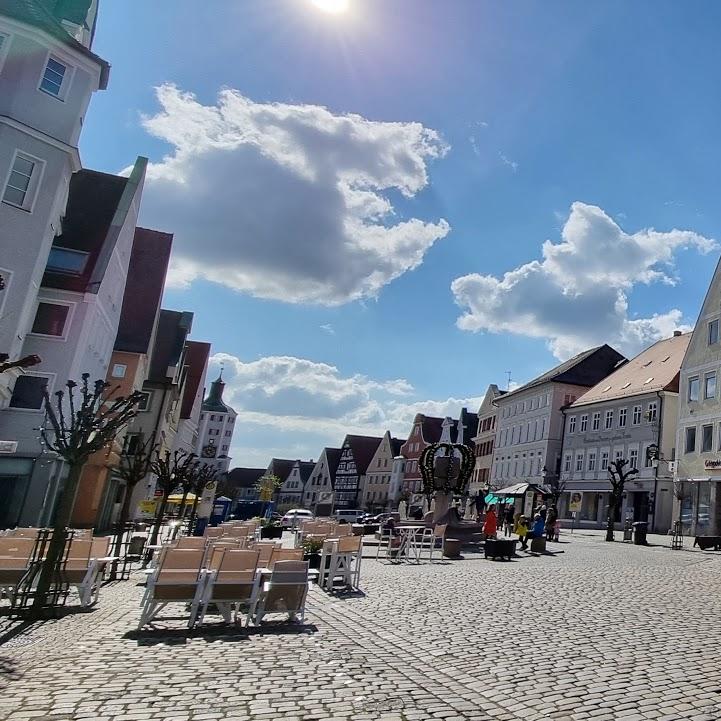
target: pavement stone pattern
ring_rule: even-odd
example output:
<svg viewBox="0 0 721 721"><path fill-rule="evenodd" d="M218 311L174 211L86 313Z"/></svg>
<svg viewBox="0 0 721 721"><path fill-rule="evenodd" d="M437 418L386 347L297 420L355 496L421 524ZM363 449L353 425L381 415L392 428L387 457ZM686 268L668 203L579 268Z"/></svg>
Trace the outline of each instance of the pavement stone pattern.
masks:
<svg viewBox="0 0 721 721"><path fill-rule="evenodd" d="M721 665L716 654L721 645L721 555L604 542L587 533L549 547L562 553L546 556L522 555L512 562L486 561L479 554L465 553L465 560L421 565L391 565L364 558L361 595L331 596L315 588L310 593L305 626L265 623L262 629L229 629L218 623L189 633L184 626L184 607L166 607L154 630L137 632L142 576L104 587L96 610L31 627L0 646L0 719L18 721L34 719L106 721L240 721L284 719L288 721L482 721L643 721L718 721L721 717Z"/></svg>

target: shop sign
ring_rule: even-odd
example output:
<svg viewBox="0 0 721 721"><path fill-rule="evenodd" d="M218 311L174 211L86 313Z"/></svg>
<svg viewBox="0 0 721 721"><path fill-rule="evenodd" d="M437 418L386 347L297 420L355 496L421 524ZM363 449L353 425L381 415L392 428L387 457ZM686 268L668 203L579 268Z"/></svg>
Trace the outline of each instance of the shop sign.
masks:
<svg viewBox="0 0 721 721"><path fill-rule="evenodd" d="M8 454L12 454L16 452L18 444L18 441L8 441L0 440L0 453Z"/></svg>
<svg viewBox="0 0 721 721"><path fill-rule="evenodd" d="M705 470L717 470L721 469L721 459L704 459L704 466Z"/></svg>

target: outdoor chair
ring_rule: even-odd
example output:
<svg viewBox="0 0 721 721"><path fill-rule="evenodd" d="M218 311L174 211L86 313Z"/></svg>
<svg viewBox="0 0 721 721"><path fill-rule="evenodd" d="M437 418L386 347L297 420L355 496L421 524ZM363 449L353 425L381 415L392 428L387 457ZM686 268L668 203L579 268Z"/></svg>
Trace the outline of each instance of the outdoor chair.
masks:
<svg viewBox="0 0 721 721"><path fill-rule="evenodd" d="M166 551L155 575L148 578L148 586L141 602L142 609L138 629L150 623L161 610L170 603L191 603L190 616L187 627L192 628L199 609L203 588L203 576L202 565L204 557L204 550L182 550L171 548Z"/></svg>
<svg viewBox="0 0 721 721"><path fill-rule="evenodd" d="M17 538L29 538L34 540L37 539L40 529L34 527L30 527L22 528L18 527L13 529L8 532L8 535Z"/></svg>
<svg viewBox="0 0 721 721"><path fill-rule="evenodd" d="M384 559L393 561L400 546L400 539L395 529L391 528L381 527L379 534L379 541L376 554L376 560Z"/></svg>
<svg viewBox="0 0 721 721"><path fill-rule="evenodd" d="M259 567L264 567L269 566L272 553L273 553L274 549L282 547L273 541L261 541L255 544L255 548L259 553L259 562L258 560Z"/></svg>
<svg viewBox="0 0 721 721"><path fill-rule="evenodd" d="M424 528L420 537L415 539L416 556L417 560L421 561L425 551L428 554L427 559L431 564L436 550L440 550L441 558L443 553L443 542L445 535L447 524L440 524L433 527L428 527Z"/></svg>
<svg viewBox="0 0 721 721"><path fill-rule="evenodd" d="M326 574L323 586L327 591L333 591L336 582L339 578L345 588L357 589L359 585L362 550L362 536L347 536L334 540L330 561L330 567Z"/></svg>
<svg viewBox="0 0 721 721"><path fill-rule="evenodd" d="M204 534L204 538L221 538L224 534L224 529L221 527L206 527Z"/></svg>
<svg viewBox="0 0 721 721"><path fill-rule="evenodd" d="M272 551L268 567L272 570L277 562L288 561L302 561L304 553L303 548L293 549L276 547Z"/></svg>
<svg viewBox="0 0 721 721"><path fill-rule="evenodd" d="M205 549L207 539L202 537L184 536L178 539L175 547L180 550L200 550Z"/></svg>
<svg viewBox="0 0 721 721"><path fill-rule="evenodd" d="M4 592L7 597L12 601L18 585L29 569L35 543L35 539L26 537L7 536L0 538L0 592Z"/></svg>
<svg viewBox="0 0 721 721"><path fill-rule="evenodd" d="M233 526L228 529L226 535L232 538L245 537L252 534L250 528L243 526Z"/></svg>
<svg viewBox="0 0 721 721"><path fill-rule="evenodd" d="M308 562L302 561L283 560L276 563L269 579L262 586L257 599L249 615L258 626L266 613L286 613L293 622L299 614L301 622L304 622L305 604L309 586L308 577Z"/></svg>
<svg viewBox="0 0 721 721"><path fill-rule="evenodd" d="M259 593L260 575L257 570L259 551L228 549L222 549L220 553L214 552L206 577L202 598L198 623L202 624L210 603L215 604L226 622L231 623L231 613L234 607L235 613L233 621L237 622L238 610L241 605L247 606L246 626L250 623L250 612L255 605Z"/></svg>

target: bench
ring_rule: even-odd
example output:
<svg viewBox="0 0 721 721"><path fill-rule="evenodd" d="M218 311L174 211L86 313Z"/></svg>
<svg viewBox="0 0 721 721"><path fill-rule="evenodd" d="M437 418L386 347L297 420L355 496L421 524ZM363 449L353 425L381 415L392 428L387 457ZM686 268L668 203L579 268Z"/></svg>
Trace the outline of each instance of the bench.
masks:
<svg viewBox="0 0 721 721"><path fill-rule="evenodd" d="M711 548L717 550L721 550L721 536L716 536L705 535L701 536L695 536L694 547L698 545L702 551Z"/></svg>

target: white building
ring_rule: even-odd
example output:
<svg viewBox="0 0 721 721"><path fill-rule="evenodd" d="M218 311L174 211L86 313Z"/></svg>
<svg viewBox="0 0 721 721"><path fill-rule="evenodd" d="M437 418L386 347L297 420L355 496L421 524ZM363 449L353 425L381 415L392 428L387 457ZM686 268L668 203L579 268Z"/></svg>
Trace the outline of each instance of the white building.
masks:
<svg viewBox="0 0 721 721"><path fill-rule="evenodd" d="M562 408L572 403L589 388L608 375L626 359L611 347L604 345L584 352L559 365L526 384L497 398L497 429L491 483L497 489L523 482L541 485L559 477L563 434L563 417Z"/></svg>
<svg viewBox="0 0 721 721"><path fill-rule="evenodd" d="M0 272L5 282L5 290L0 292L0 353L14 359L23 356L23 347L37 315L37 298L54 238L63 232L61 219L65 212L71 177L81 166L77 145L83 121L93 92L107 86L109 65L90 50L96 20L97 2L93 0L82 18L65 3L52 10L39 0L0 4ZM0 403L7 404L16 373L0 374ZM54 260L70 264L71 254L61 258L59 252ZM70 271L76 271L79 266L71 264ZM23 476L27 470L18 468Z"/></svg>
<svg viewBox="0 0 721 721"><path fill-rule="evenodd" d="M302 506L320 515L329 515L333 506L335 477L341 454L341 449L325 447L322 452L312 471L304 489Z"/></svg>
<svg viewBox="0 0 721 721"><path fill-rule="evenodd" d="M229 455L237 414L234 409L225 403L222 398L225 386L221 373L218 378L212 382L209 394L202 403L198 436L198 444L196 452L204 463L214 464L219 473L228 472L231 460Z"/></svg>

